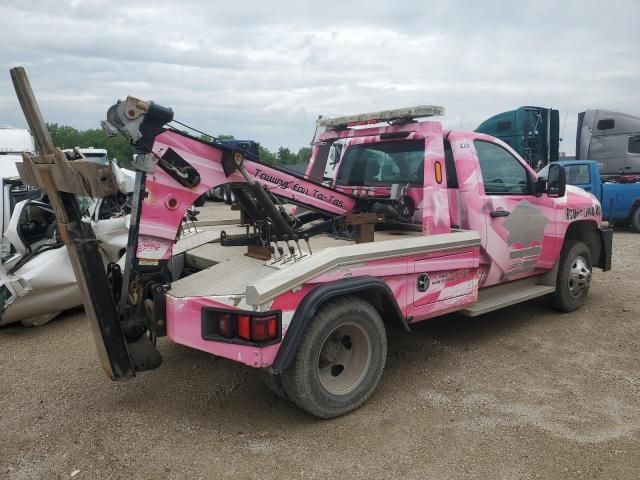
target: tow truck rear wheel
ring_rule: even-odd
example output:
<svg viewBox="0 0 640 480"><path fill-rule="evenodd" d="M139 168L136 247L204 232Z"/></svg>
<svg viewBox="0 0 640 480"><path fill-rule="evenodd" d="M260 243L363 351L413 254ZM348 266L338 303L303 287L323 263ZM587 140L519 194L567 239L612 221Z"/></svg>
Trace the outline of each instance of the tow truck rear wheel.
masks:
<svg viewBox="0 0 640 480"><path fill-rule="evenodd" d="M332 301L320 309L313 319L296 356L293 367L282 373L283 385L288 397L302 409L320 418L333 418L347 413L361 406L375 389L380 379L386 362L387 342L385 328L378 311L369 303L357 297L347 296Z"/></svg>
<svg viewBox="0 0 640 480"><path fill-rule="evenodd" d="M590 287L592 274L592 262L590 249L582 242L572 240L568 240L565 244L561 253L559 266L556 283L556 290L550 297L551 304L555 309L566 312L571 312L581 307L585 302Z"/></svg>

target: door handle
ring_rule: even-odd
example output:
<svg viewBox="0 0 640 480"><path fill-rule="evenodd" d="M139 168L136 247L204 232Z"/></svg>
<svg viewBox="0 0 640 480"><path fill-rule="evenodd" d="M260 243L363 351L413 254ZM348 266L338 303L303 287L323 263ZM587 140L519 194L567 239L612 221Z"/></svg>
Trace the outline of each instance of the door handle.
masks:
<svg viewBox="0 0 640 480"><path fill-rule="evenodd" d="M495 210L490 212L490 216L493 218L501 217L505 217L509 216L510 212L505 210Z"/></svg>

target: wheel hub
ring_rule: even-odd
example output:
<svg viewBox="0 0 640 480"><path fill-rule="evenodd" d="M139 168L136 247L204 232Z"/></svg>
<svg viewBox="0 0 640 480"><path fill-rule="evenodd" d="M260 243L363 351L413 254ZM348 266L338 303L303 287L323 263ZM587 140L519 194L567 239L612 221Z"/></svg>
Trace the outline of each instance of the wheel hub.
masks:
<svg viewBox="0 0 640 480"><path fill-rule="evenodd" d="M569 273L568 282L569 293L573 297L577 297L582 294L582 292L589 288L591 281L592 273L584 257L579 256L574 259Z"/></svg>
<svg viewBox="0 0 640 480"><path fill-rule="evenodd" d="M330 393L336 395L342 395L347 394L356 388L363 380L369 368L371 360L372 344L368 334L362 327L354 323L346 323L337 327L328 335L323 344L319 356L317 366L317 373L322 387Z"/></svg>

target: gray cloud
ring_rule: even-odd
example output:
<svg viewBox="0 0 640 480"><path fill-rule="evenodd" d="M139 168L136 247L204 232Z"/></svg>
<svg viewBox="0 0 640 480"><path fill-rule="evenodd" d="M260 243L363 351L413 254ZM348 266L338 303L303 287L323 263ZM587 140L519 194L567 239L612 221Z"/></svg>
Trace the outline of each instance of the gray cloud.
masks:
<svg viewBox="0 0 640 480"><path fill-rule="evenodd" d="M552 106L561 110L561 121L567 116L562 149L572 154L577 112L587 108L610 108L640 114L639 66L640 42L636 28L640 10L639 2L532 2L526 6L509 2L341 2L267 2L262 6L242 1L230 2L139 0L133 4L109 1L4 1L0 7L0 69L6 72L0 81L0 123L25 125L7 73L10 66L25 65L47 120L83 128L96 127L111 103L130 94L173 107L179 119L202 130L256 139L271 148L281 145L297 148L309 142L317 114L340 114L428 103L446 106L445 127L472 129L487 116L522 105Z"/></svg>

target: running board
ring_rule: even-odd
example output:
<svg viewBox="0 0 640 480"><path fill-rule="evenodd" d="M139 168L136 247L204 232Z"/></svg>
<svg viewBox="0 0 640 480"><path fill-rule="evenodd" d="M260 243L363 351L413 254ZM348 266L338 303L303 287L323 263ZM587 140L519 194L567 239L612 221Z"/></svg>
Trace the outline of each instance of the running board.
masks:
<svg viewBox="0 0 640 480"><path fill-rule="evenodd" d="M542 277L537 276L490 287L480 290L478 301L470 307L461 311L462 314L473 317L529 300L555 292L555 287L546 285L540 284Z"/></svg>

